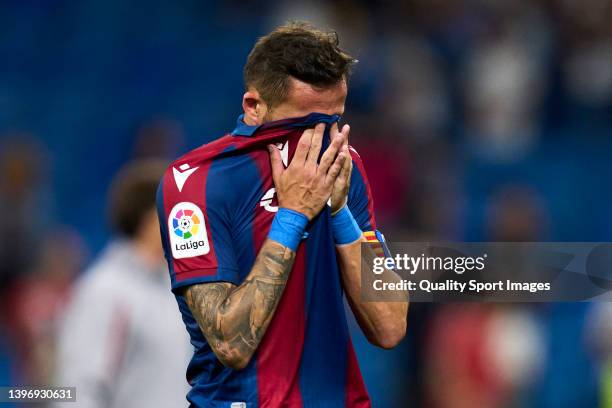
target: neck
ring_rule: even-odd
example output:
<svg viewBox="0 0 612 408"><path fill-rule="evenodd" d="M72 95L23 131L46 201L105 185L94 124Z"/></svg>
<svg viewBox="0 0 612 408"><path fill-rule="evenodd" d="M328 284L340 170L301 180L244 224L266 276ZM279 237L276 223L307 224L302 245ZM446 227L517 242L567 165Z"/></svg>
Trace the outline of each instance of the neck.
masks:
<svg viewBox="0 0 612 408"><path fill-rule="evenodd" d="M246 115L245 115L243 119L244 123L249 126L256 126L262 124L260 123L256 123L258 122L254 119Z"/></svg>

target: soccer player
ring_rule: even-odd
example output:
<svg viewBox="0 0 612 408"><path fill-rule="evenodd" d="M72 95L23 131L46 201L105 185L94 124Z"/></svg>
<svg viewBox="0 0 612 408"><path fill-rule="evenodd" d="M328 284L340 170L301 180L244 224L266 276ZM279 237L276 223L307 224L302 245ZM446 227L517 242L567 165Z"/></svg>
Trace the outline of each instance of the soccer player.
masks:
<svg viewBox="0 0 612 408"><path fill-rule="evenodd" d="M343 301L344 293L363 331L372 344L386 348L394 347L405 335L408 302L363 302L360 298L362 242L379 241L370 189L360 156L348 146L349 125L339 128L338 121L344 110L349 70L355 60L339 48L337 36L302 23L283 25L259 40L250 53L244 70L245 91L242 102L243 114L239 117L236 128L230 133L183 156L168 168L158 191L158 209L164 248L169 266L173 290L196 352L186 372L191 388L187 398L195 407L367 407L371 405L351 345Z"/></svg>

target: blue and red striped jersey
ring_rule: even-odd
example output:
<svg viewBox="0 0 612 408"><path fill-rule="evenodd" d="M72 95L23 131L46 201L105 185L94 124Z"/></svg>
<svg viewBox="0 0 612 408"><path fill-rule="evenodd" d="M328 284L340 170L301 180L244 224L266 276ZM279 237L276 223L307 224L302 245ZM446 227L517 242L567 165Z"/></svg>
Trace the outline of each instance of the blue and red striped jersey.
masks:
<svg viewBox="0 0 612 408"><path fill-rule="evenodd" d="M158 192L158 208L163 246L168 263L172 287L195 351L187 370L187 379L192 387L186 398L196 407L370 407L370 402L353 350L346 319L341 281L330 224L330 211L328 206L308 224L305 236L298 248L294 265L281 300L264 337L249 364L242 370L233 370L222 365L207 342L186 303L181 290L192 284L222 281L240 285L250 272L256 257L268 234L273 218L278 210L267 147L271 142L278 145L285 165L290 161L303 130L320 122L333 123L340 117L314 113L305 117L272 122L259 126L248 126L239 117L237 127L233 132L190 152L170 165L164 176ZM354 165L348 201L351 211L363 231L376 231L371 192L360 156L351 148ZM329 144L328 130L325 137Z"/></svg>

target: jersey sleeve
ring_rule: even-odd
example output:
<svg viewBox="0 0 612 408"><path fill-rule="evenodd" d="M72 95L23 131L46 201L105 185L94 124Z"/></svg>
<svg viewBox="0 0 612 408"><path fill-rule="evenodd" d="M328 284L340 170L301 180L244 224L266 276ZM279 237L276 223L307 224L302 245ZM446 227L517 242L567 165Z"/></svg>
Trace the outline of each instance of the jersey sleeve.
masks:
<svg viewBox="0 0 612 408"><path fill-rule="evenodd" d="M374 203L370 186L361 157L353 147L349 148L353 163L353 168L351 176L350 187L348 197L348 205L351 212L356 221L363 232L376 231L376 222L374 212Z"/></svg>
<svg viewBox="0 0 612 408"><path fill-rule="evenodd" d="M157 205L162 242L171 277L172 290L176 293L182 288L199 283L223 281L238 284L239 275L232 236L231 212L221 190L224 186L223 180L217 180L209 174L210 165L202 165L194 167L174 164L166 172L158 190Z"/></svg>

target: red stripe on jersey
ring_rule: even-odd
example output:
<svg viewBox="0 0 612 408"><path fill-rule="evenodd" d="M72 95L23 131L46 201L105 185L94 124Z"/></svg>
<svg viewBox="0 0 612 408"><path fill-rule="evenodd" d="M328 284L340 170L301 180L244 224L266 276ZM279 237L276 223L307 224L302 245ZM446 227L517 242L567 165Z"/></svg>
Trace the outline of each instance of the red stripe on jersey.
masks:
<svg viewBox="0 0 612 408"><path fill-rule="evenodd" d="M366 191L368 199L368 211L372 230L377 230L374 214L374 206L372 193L370 184L361 158L354 148L350 147L349 149L353 162L357 167L361 175L366 188Z"/></svg>
<svg viewBox="0 0 612 408"><path fill-rule="evenodd" d="M305 314L304 310L305 294L305 257L306 249L304 245L300 245L291 274L277 309L258 349L257 356L257 377L259 400L259 406L286 407L298 408L302 406L302 399L299 387L299 372L305 335Z"/></svg>
<svg viewBox="0 0 612 408"><path fill-rule="evenodd" d="M371 404L365 385L363 381L353 347L352 342L349 337L347 351L348 349L347 370L346 395L346 400L345 405L349 408L370 408Z"/></svg>
<svg viewBox="0 0 612 408"><path fill-rule="evenodd" d="M184 281L189 279L196 278L204 276L211 276L215 275L217 271L217 267L211 267L213 268L208 268L188 270L184 271L177 275L177 281Z"/></svg>
<svg viewBox="0 0 612 408"><path fill-rule="evenodd" d="M206 183L209 169L214 160L203 160L199 159L205 148L207 157L214 157L233 144L233 137L225 136L209 144L203 146L191 152L174 162L166 171L163 184L164 212L167 218L173 207L180 202L191 202L198 206L203 212L207 235L211 250L206 255L177 259L173 258L173 268L177 282L200 276L210 276L216 274L217 261L214 249L214 242L206 209ZM192 168L199 167L185 182L180 192L174 179L173 168L178 168L183 164L188 164ZM168 229L168 234L172 234L172 230ZM168 222L166 217L162 222ZM167 241L171 242L170 236Z"/></svg>
<svg viewBox="0 0 612 408"><path fill-rule="evenodd" d="M299 370L305 335L305 313L304 309L305 299L306 247L301 244L296 255L295 262L281 299L257 352L257 378L259 402L259 406L273 406L302 407L302 399L299 387ZM253 224L253 231L255 247L255 253L258 253L266 239L275 213L268 211L258 203L255 209L255 218ZM259 169L262 182L262 195L273 186L269 154L264 144L261 150L256 150L250 154ZM289 146L290 157L295 149L295 146Z"/></svg>

